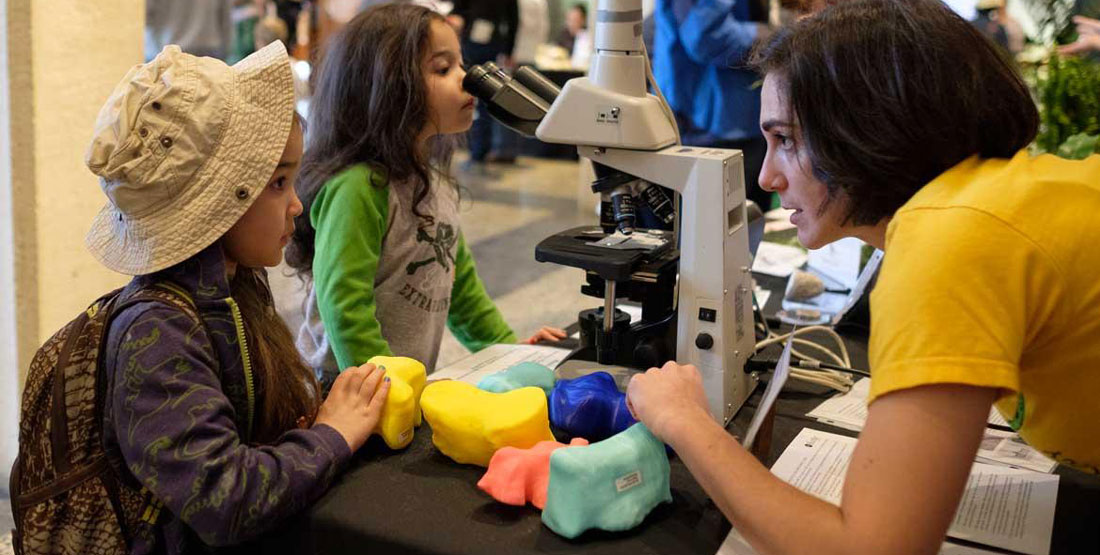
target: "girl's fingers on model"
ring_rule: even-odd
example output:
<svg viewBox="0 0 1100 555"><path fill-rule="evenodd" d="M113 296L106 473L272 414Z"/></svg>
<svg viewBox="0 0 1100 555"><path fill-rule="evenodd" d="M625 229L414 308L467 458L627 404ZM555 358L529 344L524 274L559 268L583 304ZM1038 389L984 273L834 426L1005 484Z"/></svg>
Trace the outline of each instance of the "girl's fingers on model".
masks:
<svg viewBox="0 0 1100 555"><path fill-rule="evenodd" d="M337 379L338 382L343 381L341 391L345 394L353 395L357 393L366 377L366 374L362 367L353 367L344 371Z"/></svg>
<svg viewBox="0 0 1100 555"><path fill-rule="evenodd" d="M378 386L373 396L368 404L367 409L368 414L374 414L381 415L381 411L389 392L391 383L388 379L382 381Z"/></svg>
<svg viewBox="0 0 1100 555"><path fill-rule="evenodd" d="M375 371L373 365L369 371L369 375L364 379L357 392L360 397L370 400L378 388L378 384L380 383L385 375L385 371Z"/></svg>

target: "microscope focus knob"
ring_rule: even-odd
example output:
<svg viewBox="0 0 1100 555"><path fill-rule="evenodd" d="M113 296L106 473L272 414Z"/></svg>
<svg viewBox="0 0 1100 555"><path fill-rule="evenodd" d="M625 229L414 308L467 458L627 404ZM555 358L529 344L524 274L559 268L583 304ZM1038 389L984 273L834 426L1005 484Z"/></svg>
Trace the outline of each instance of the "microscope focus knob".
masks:
<svg viewBox="0 0 1100 555"><path fill-rule="evenodd" d="M702 350L708 350L712 348L714 344L713 338L710 334L706 333L701 333L696 336L695 343L696 347Z"/></svg>

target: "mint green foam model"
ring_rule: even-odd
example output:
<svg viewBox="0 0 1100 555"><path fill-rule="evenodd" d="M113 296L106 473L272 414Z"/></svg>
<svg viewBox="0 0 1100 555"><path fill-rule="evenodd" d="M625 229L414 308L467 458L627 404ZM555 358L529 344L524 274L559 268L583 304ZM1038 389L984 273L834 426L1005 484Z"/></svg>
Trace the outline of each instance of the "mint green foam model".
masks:
<svg viewBox="0 0 1100 555"><path fill-rule="evenodd" d="M589 445L557 449L550 455L550 473L546 504L542 514L542 522L556 533L567 538L574 538L589 529L594 528L610 531L628 530L640 524L649 512L660 503L672 501L669 483L670 468L664 445L640 422L624 431L603 441Z"/></svg>
<svg viewBox="0 0 1100 555"><path fill-rule="evenodd" d="M510 367L505 370L488 375L481 379L476 386L480 389L495 393L503 393L524 387L532 386L542 388L549 397L555 383L555 379L553 371L545 366L532 362L524 362Z"/></svg>

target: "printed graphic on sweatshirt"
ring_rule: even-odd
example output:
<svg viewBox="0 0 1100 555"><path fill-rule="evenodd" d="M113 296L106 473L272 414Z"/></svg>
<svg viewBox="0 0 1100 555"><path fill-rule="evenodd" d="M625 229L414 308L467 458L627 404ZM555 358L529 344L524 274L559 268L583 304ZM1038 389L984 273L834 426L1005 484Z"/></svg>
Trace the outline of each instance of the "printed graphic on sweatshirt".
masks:
<svg viewBox="0 0 1100 555"><path fill-rule="evenodd" d="M449 223L439 222L434 227L418 228L415 233L414 253L408 258L409 262L404 265L404 278L396 293L414 308L430 313L448 313L450 306L450 297L455 268L455 260L458 242L458 226Z"/></svg>
<svg viewBox="0 0 1100 555"><path fill-rule="evenodd" d="M421 268L437 262L445 271L450 271L451 267L455 262L454 252L458 237L453 227L445 223L441 223L436 228L435 236L430 235L424 228L418 228L416 239L417 243L429 243L434 251L434 256L426 259L412 262L407 265L406 270L407 275L413 275Z"/></svg>

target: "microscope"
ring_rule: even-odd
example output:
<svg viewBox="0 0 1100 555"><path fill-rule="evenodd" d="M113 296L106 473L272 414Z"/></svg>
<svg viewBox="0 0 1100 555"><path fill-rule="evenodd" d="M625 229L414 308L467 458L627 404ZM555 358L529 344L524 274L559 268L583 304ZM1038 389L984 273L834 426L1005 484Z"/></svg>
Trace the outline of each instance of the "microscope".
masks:
<svg viewBox="0 0 1100 555"><path fill-rule="evenodd" d="M699 368L712 417L726 425L756 386L756 376L743 370L755 347L749 230L741 151L681 146L673 115L664 100L647 92L647 75L652 79L642 39L641 0L601 0L595 32L595 53L589 76L571 79L561 88L530 67L522 67L510 76L490 62L469 68L463 87L487 105L489 113L503 124L524 135L552 143L576 145L580 156L592 162L596 178L591 189L601 197L600 225L574 228L555 234L536 245L535 260L584 269L587 281L581 292L604 300L603 306L580 312L581 348L571 356L603 364L644 370L672 360ZM636 228L639 198L669 230ZM615 305L622 298L641 303L642 317L637 323ZM671 199L658 184L675 192Z"/></svg>

